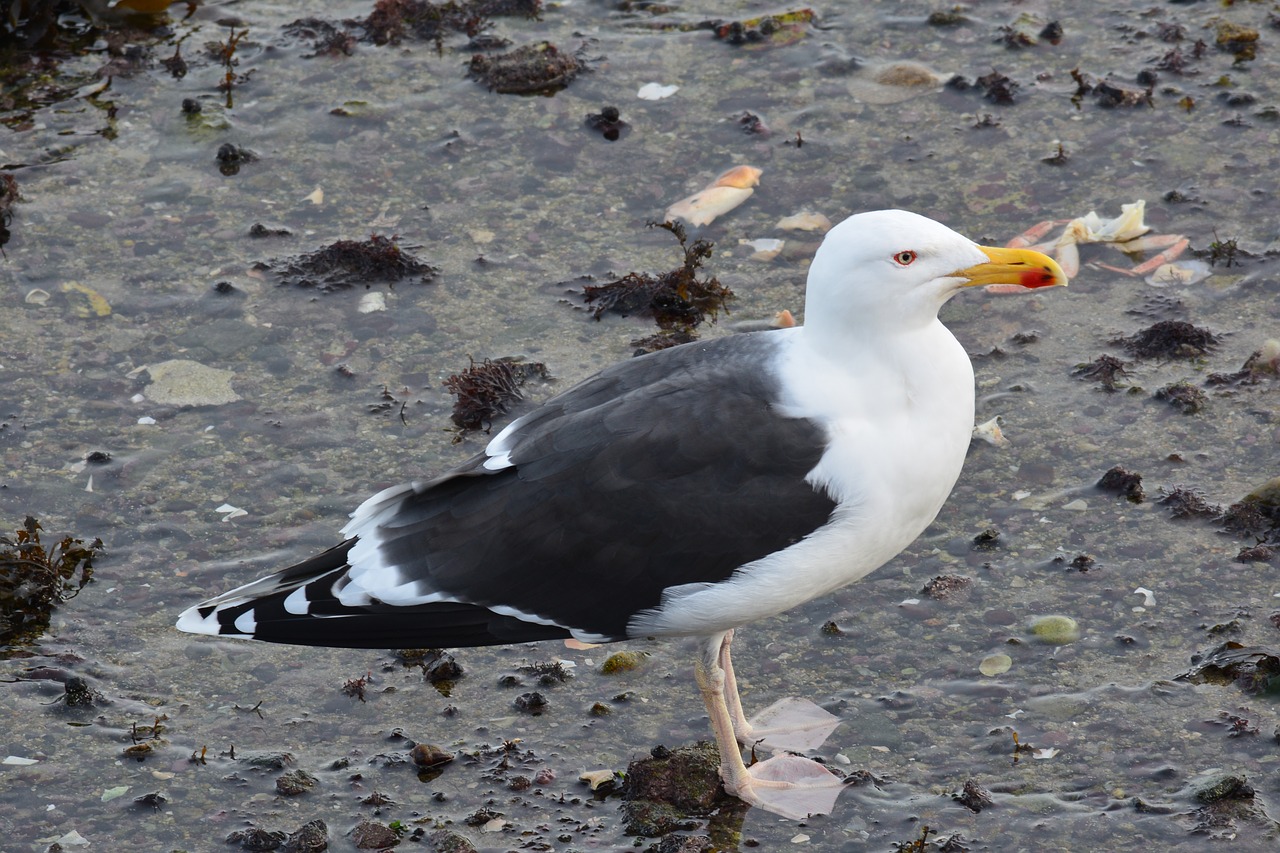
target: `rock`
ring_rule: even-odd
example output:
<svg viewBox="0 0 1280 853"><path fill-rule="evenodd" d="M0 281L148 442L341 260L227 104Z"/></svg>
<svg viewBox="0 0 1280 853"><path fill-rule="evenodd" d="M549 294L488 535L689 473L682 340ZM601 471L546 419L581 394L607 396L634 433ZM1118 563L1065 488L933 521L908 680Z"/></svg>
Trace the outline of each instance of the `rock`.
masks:
<svg viewBox="0 0 1280 853"><path fill-rule="evenodd" d="M318 784L318 779L310 774L302 770L294 770L286 773L277 778L275 784L277 793L283 796L295 796L306 792Z"/></svg>
<svg viewBox="0 0 1280 853"><path fill-rule="evenodd" d="M145 390L146 397L155 403L178 406L197 406L220 405L240 400L240 396L231 388L230 382L234 375L232 371L212 368L190 360L174 359L147 366L147 370L152 380Z"/></svg>

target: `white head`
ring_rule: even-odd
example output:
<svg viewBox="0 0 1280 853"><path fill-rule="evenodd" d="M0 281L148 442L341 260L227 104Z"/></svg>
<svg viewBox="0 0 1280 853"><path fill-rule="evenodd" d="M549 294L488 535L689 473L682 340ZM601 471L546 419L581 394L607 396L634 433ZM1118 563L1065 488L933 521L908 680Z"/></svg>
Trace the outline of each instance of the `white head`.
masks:
<svg viewBox="0 0 1280 853"><path fill-rule="evenodd" d="M904 331L933 323L941 306L960 289L977 285L1014 284L1029 288L1066 284L1068 279L1054 260L1032 250L984 247L929 218L901 210L880 210L853 215L830 230L812 262L808 277L805 324L810 333L843 335Z"/></svg>

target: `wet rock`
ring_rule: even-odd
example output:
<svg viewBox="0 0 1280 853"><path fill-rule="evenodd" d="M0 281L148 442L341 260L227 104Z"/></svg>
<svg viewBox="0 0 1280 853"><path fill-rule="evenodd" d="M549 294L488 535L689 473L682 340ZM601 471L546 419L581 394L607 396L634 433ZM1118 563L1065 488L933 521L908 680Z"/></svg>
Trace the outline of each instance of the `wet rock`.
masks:
<svg viewBox="0 0 1280 853"><path fill-rule="evenodd" d="M95 693L83 678L76 676L70 676L64 683L64 702L67 707L81 707L93 705Z"/></svg>
<svg viewBox="0 0 1280 853"><path fill-rule="evenodd" d="M283 796L296 796L307 792L318 784L318 779L305 771L298 769L286 773L277 778L275 784L277 793Z"/></svg>
<svg viewBox="0 0 1280 853"><path fill-rule="evenodd" d="M545 709L548 703L544 696L540 693L536 692L528 692L516 697L513 703L514 707L521 712L533 715L540 715Z"/></svg>
<svg viewBox="0 0 1280 853"><path fill-rule="evenodd" d="M954 799L975 813L979 813L984 809L995 804L989 792L981 787L976 780L971 778L965 782L961 791L952 795Z"/></svg>
<svg viewBox="0 0 1280 853"><path fill-rule="evenodd" d="M291 853L318 853L327 849L329 845L329 840L327 824L322 819L315 819L303 825L289 835L284 847Z"/></svg>
<svg viewBox="0 0 1280 853"><path fill-rule="evenodd" d="M229 834L225 840L225 844L235 844L245 850L255 853L259 851L273 851L281 848L289 836L284 831L268 831L253 826L247 829L235 831Z"/></svg>
<svg viewBox="0 0 1280 853"><path fill-rule="evenodd" d="M1140 88L1131 86L1112 80L1101 80L1092 88L1096 101L1100 106L1107 108L1122 108L1142 106L1153 106L1151 90L1144 87Z"/></svg>
<svg viewBox="0 0 1280 853"><path fill-rule="evenodd" d="M647 800L625 801L622 807L622 813L627 833L640 836L654 838L664 836L676 831L695 829L699 822L670 804Z"/></svg>
<svg viewBox="0 0 1280 853"><path fill-rule="evenodd" d="M452 654L440 649L404 649L394 652L404 666L420 666L428 682L435 683L451 682L463 677L465 671Z"/></svg>
<svg viewBox="0 0 1280 853"><path fill-rule="evenodd" d="M133 802L136 807L145 808L158 809L162 807L168 802L168 798L159 792L150 792L134 798Z"/></svg>
<svg viewBox="0 0 1280 853"><path fill-rule="evenodd" d="M620 112L616 106L606 106L597 114L590 114L586 116L585 125L589 128L601 134L606 141L616 141L629 133L630 125L621 119Z"/></svg>
<svg viewBox="0 0 1280 853"><path fill-rule="evenodd" d="M1000 546L1000 532L994 528L987 528L972 539L972 550L981 551L994 551Z"/></svg>
<svg viewBox="0 0 1280 853"><path fill-rule="evenodd" d="M701 835L667 835L656 844L651 846L647 849L652 853L703 853L718 849L712 842L709 836Z"/></svg>
<svg viewBox="0 0 1280 853"><path fill-rule="evenodd" d="M242 755L239 760L245 764L256 769L273 771L282 770L294 762L294 756L286 752L262 752L260 753L247 753Z"/></svg>
<svg viewBox="0 0 1280 853"><path fill-rule="evenodd" d="M715 809L721 788L719 773L719 754L715 745L705 742L682 747L632 762L627 769L623 811L629 834L661 835L681 826L690 817L707 816Z"/></svg>
<svg viewBox="0 0 1280 853"><path fill-rule="evenodd" d="M1120 466L1114 466L1105 473L1096 485L1101 490L1115 493L1124 497L1134 503L1141 503L1146 497L1141 485L1142 478L1140 474L1129 471Z"/></svg>
<svg viewBox="0 0 1280 853"><path fill-rule="evenodd" d="M399 843L400 839L396 832L381 823L366 820L362 820L350 833L350 838L355 847L362 850L380 850L395 846Z"/></svg>
<svg viewBox="0 0 1280 853"><path fill-rule="evenodd" d="M986 100L999 105L1010 105L1016 102L1016 93L1020 84L995 70L990 73L976 79L976 85L981 89Z"/></svg>
<svg viewBox="0 0 1280 853"><path fill-rule="evenodd" d="M1258 30L1247 27L1228 21L1219 19L1217 22L1215 43L1218 48L1234 55L1236 63L1253 60L1256 56L1260 35Z"/></svg>
<svg viewBox="0 0 1280 853"><path fill-rule="evenodd" d="M1186 672L1176 676L1175 680L1188 681L1193 683L1234 684L1247 694L1260 694L1268 691L1276 678L1280 676L1280 657L1269 649L1245 646L1237 642L1229 641L1205 653L1192 656L1192 668Z"/></svg>
<svg viewBox="0 0 1280 853"><path fill-rule="evenodd" d="M476 849L472 843L463 836L450 830L439 830L428 836L429 847L437 853L477 853Z"/></svg>
<svg viewBox="0 0 1280 853"><path fill-rule="evenodd" d="M1266 545L1260 544L1255 546L1244 548L1239 552L1235 558L1237 562L1245 563L1252 562L1265 562L1269 561L1273 558L1275 553L1274 549Z"/></svg>
<svg viewBox="0 0 1280 853"><path fill-rule="evenodd" d="M1070 617L1059 615L1047 615L1038 617L1031 622L1029 628L1033 636L1041 642L1052 645L1064 645L1074 642L1080 638L1080 630L1077 622Z"/></svg>
<svg viewBox="0 0 1280 853"><path fill-rule="evenodd" d="M1176 382L1162 387L1155 392L1154 398L1167 403L1185 414L1196 414L1203 410L1207 402L1207 397L1203 391L1186 382Z"/></svg>
<svg viewBox="0 0 1280 853"><path fill-rule="evenodd" d="M921 590L921 594L940 601L954 601L967 599L972 589L973 579L965 576L953 575L939 575L927 582Z"/></svg>
<svg viewBox="0 0 1280 853"><path fill-rule="evenodd" d="M174 359L147 366L147 371L152 381L144 390L146 397L158 404L188 407L221 405L239 400L240 396L232 389L230 383L234 375L233 371L208 367L193 361L182 359Z"/></svg>
<svg viewBox="0 0 1280 853"><path fill-rule="evenodd" d="M410 751L410 759L417 766L423 768L436 768L452 762L455 758L454 754L432 744L426 743L418 743Z"/></svg>
<svg viewBox="0 0 1280 853"><path fill-rule="evenodd" d="M1198 807L1187 816L1193 821L1192 832L1212 839L1225 841L1238 839L1244 826L1252 826L1270 838L1274 838L1278 824L1266 813L1264 804L1257 799L1256 792L1242 773L1215 773L1190 784L1184 792Z"/></svg>
<svg viewBox="0 0 1280 853"><path fill-rule="evenodd" d="M644 652L638 651L621 651L611 655L602 663L601 673L607 675L614 675L636 669L648 655Z"/></svg>

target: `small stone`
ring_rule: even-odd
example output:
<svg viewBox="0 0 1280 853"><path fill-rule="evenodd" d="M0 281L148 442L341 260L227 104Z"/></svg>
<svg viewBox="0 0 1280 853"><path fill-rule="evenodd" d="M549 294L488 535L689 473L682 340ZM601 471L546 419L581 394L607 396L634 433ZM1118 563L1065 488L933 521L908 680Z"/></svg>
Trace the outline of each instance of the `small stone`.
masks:
<svg viewBox="0 0 1280 853"><path fill-rule="evenodd" d="M983 658L979 665L979 670L982 675L992 677L1008 671L1012 665L1012 661L1011 657L1005 654L992 654Z"/></svg>
<svg viewBox="0 0 1280 853"><path fill-rule="evenodd" d="M366 850L382 850L397 845L400 837L391 829L383 824L363 819L351 832L351 840L357 849Z"/></svg>
<svg viewBox="0 0 1280 853"><path fill-rule="evenodd" d="M1048 615L1035 618L1030 625L1030 631L1041 642L1052 645L1065 645L1080 639L1080 630L1077 621L1067 616L1057 615Z"/></svg>
<svg viewBox="0 0 1280 853"><path fill-rule="evenodd" d="M430 768L439 767L454 760L454 755L433 744L425 743L418 743L410 750L410 758L417 767Z"/></svg>
<svg viewBox="0 0 1280 853"><path fill-rule="evenodd" d="M513 703L517 710L533 715L538 715L545 709L548 703L544 696L536 691L522 694L515 699Z"/></svg>
<svg viewBox="0 0 1280 853"><path fill-rule="evenodd" d="M645 652L633 651L621 651L610 655L604 662L601 668L602 675L614 675L636 669L647 656Z"/></svg>
<svg viewBox="0 0 1280 853"><path fill-rule="evenodd" d="M277 793L283 796L296 796L304 793L317 785L319 779L300 769L287 772L276 779L275 785Z"/></svg>

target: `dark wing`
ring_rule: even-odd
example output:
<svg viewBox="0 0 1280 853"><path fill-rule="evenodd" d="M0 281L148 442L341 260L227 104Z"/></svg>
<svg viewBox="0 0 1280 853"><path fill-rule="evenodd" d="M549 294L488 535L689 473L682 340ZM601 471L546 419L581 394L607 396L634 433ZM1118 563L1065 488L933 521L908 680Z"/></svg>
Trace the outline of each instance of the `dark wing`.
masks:
<svg viewBox="0 0 1280 853"><path fill-rule="evenodd" d="M774 409L780 393L771 365L779 338L762 332L673 348L616 365L548 401L501 433L483 453L442 478L385 492L358 509L347 531L357 538L314 560L310 580L299 582L307 563L223 596L226 606L213 617L224 627L253 609L241 623L258 639L343 646L462 646L569 636L599 641L625 639L633 614L659 605L664 590L685 584L723 582L739 567L802 539L827 521L835 503L803 480L822 455L827 436L810 421L782 416ZM292 614L281 602L302 585L306 592L293 595Z"/></svg>

